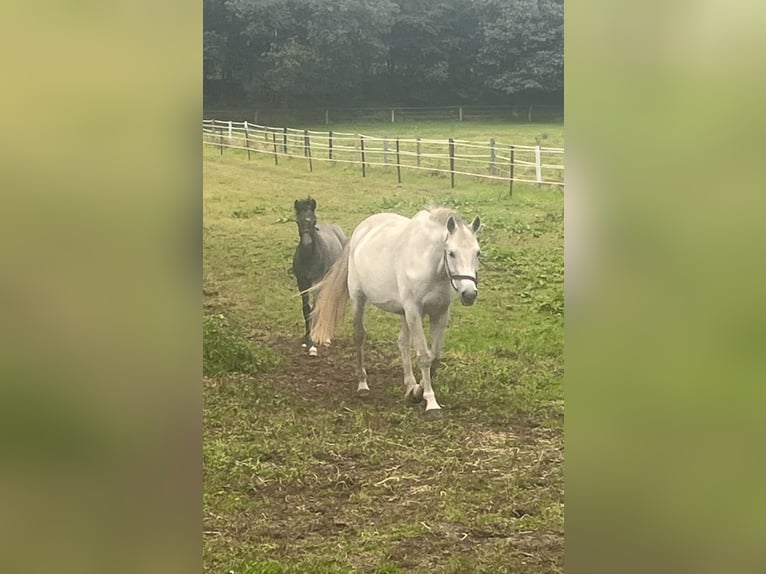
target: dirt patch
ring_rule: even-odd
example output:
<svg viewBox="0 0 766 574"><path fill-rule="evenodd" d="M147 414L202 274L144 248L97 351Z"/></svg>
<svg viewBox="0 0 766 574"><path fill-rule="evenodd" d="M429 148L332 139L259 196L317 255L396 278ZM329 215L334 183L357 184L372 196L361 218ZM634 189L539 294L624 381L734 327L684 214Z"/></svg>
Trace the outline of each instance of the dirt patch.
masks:
<svg viewBox="0 0 766 574"><path fill-rule="evenodd" d="M404 397L403 373L397 357L396 362L378 351L365 348L365 368L371 393L362 399L356 392L358 380L353 345L343 341L335 341L329 346L319 346L319 357L310 357L306 349L302 348L298 339L279 338L270 341L270 346L283 357L283 362L278 369L262 376L263 382L281 388L288 388L299 393L319 406L334 408L349 400L360 401L372 405L387 403L393 389Z"/></svg>

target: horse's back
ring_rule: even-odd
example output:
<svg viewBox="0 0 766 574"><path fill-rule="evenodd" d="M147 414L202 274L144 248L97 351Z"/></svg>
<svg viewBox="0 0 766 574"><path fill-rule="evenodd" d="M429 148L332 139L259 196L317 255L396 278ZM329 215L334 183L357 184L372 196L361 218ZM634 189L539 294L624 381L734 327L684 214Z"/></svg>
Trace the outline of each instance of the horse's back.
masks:
<svg viewBox="0 0 766 574"><path fill-rule="evenodd" d="M353 249L360 245L365 237L371 234L377 235L382 234L387 236L391 236L401 232L410 220L403 216L392 213L380 213L371 216L362 221L353 232L351 240Z"/></svg>
<svg viewBox="0 0 766 574"><path fill-rule="evenodd" d="M335 236L338 240L342 248L344 247L348 240L344 232L338 225L334 224L326 224L329 228L329 229Z"/></svg>
<svg viewBox="0 0 766 574"><path fill-rule="evenodd" d="M350 292L361 291L368 300L375 305L390 312L401 313L402 309L399 301L397 284L394 269L398 257L396 245L401 234L410 220L400 215L391 213L380 213L369 217L357 226L350 240L349 273L349 288Z"/></svg>
<svg viewBox="0 0 766 574"><path fill-rule="evenodd" d="M329 224L319 223L317 227L326 251L324 255L326 260L329 264L328 268L335 262L342 252L347 240L342 230L336 224Z"/></svg>

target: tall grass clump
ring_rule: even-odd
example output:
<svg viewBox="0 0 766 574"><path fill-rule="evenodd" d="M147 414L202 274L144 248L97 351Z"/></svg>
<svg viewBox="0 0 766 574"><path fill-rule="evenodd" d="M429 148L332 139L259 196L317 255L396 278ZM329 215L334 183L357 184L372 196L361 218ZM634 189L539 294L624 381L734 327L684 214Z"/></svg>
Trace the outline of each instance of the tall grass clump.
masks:
<svg viewBox="0 0 766 574"><path fill-rule="evenodd" d="M211 378L229 373L236 373L255 374L272 368L278 364L280 358L267 348L255 345L245 339L239 331L229 324L224 315L220 314L203 316L203 374Z"/></svg>

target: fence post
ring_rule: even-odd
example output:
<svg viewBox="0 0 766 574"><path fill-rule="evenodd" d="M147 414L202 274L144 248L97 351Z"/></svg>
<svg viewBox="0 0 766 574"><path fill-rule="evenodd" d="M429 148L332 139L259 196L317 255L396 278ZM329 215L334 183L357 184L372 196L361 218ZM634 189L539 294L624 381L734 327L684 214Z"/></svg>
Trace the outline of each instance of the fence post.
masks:
<svg viewBox="0 0 766 574"><path fill-rule="evenodd" d="M494 176L495 172L496 151L495 148L495 139L491 138L489 143L490 147L490 155L489 174Z"/></svg>
<svg viewBox="0 0 766 574"><path fill-rule="evenodd" d="M384 135L383 138L383 155L384 163L389 163L388 156L388 140L386 135Z"/></svg>
<svg viewBox="0 0 766 574"><path fill-rule="evenodd" d="M463 120L463 109L461 105L459 108L459 121L462 122Z"/></svg>
<svg viewBox="0 0 766 574"><path fill-rule="evenodd" d="M249 161L251 158L251 154L250 149L249 138L248 123L245 119L244 124L245 136L248 159Z"/></svg>
<svg viewBox="0 0 766 574"><path fill-rule="evenodd" d="M402 181L401 178L400 153L400 143L398 135L396 138L396 158L397 176L398 182L400 185Z"/></svg>
<svg viewBox="0 0 766 574"><path fill-rule="evenodd" d="M365 162L364 137L360 135L361 157L362 169L362 173L363 177L366 177Z"/></svg>
<svg viewBox="0 0 766 574"><path fill-rule="evenodd" d="M419 167L421 166L421 160L420 156L421 152L421 142L420 137L416 137L416 166Z"/></svg>
<svg viewBox="0 0 766 574"><path fill-rule="evenodd" d="M536 180L539 188L542 183L541 166L541 150L538 144L535 148L535 162Z"/></svg>
<svg viewBox="0 0 766 574"><path fill-rule="evenodd" d="M276 132L272 132L272 136L273 148L274 157L275 165L278 165L277 142L276 144Z"/></svg>
<svg viewBox="0 0 766 574"><path fill-rule="evenodd" d="M391 123L395 123L395 111L392 107L391 112Z"/></svg>
<svg viewBox="0 0 766 574"><path fill-rule="evenodd" d="M329 109L325 109L325 125L328 125L329 123Z"/></svg>
<svg viewBox="0 0 766 574"><path fill-rule="evenodd" d="M228 137L230 141L233 137L232 122L230 119L228 122Z"/></svg>
<svg viewBox="0 0 766 574"><path fill-rule="evenodd" d="M449 138L449 154L450 164L451 184L451 188L454 188L455 176L454 172L455 156L455 147L453 138Z"/></svg>
<svg viewBox="0 0 766 574"><path fill-rule="evenodd" d="M509 184L509 197L512 197L513 184L514 178L514 169L515 165L514 154L515 150L514 145L511 145L510 148Z"/></svg>
<svg viewBox="0 0 766 574"><path fill-rule="evenodd" d="M258 122L258 110L255 110L254 113L254 122L257 126Z"/></svg>
<svg viewBox="0 0 766 574"><path fill-rule="evenodd" d="M532 118L533 104L530 104L528 110L528 122L532 123Z"/></svg>
<svg viewBox="0 0 766 574"><path fill-rule="evenodd" d="M219 129L219 138L220 154L222 157L224 148L223 143L223 129L221 126Z"/></svg>
<svg viewBox="0 0 766 574"><path fill-rule="evenodd" d="M333 132L329 130L328 137L328 159L332 160L333 148Z"/></svg>
<svg viewBox="0 0 766 574"><path fill-rule="evenodd" d="M287 127L283 127L283 150L284 154L288 154L287 140L288 136L287 135Z"/></svg>
<svg viewBox="0 0 766 574"><path fill-rule="evenodd" d="M308 160L309 164L310 172L313 172L313 168L311 156L310 143L310 137L308 133L308 130L304 130L304 152Z"/></svg>

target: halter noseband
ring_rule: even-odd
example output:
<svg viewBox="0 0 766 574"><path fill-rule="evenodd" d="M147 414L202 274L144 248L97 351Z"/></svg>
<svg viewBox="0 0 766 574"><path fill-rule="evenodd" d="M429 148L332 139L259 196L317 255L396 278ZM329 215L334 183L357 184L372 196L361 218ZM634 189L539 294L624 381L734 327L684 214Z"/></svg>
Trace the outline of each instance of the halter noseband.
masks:
<svg viewBox="0 0 766 574"><path fill-rule="evenodd" d="M468 280L473 281L477 288L478 286L478 269L475 277L469 275L453 274L451 271L448 262L447 251L445 248L444 255L444 259L445 269L447 273L450 280L450 284L457 293L458 289L455 284L454 280Z"/></svg>

